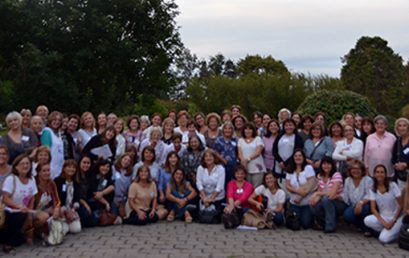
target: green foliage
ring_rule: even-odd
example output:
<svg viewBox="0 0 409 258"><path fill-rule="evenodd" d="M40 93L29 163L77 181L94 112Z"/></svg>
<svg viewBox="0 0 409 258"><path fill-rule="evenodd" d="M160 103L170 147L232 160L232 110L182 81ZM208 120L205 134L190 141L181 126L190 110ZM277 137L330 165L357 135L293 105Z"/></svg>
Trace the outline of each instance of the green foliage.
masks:
<svg viewBox="0 0 409 258"><path fill-rule="evenodd" d="M245 75L253 73L261 75L262 74L280 75L289 76L290 74L287 68L283 62L278 60L275 60L272 56L262 57L258 55L247 55L246 57L238 62L238 68L240 75Z"/></svg>
<svg viewBox="0 0 409 258"><path fill-rule="evenodd" d="M346 89L356 92L368 97L372 104L382 113L392 115L396 115L407 100L409 91L405 84L407 84L402 58L389 47L387 41L379 37L361 37L357 42L355 47L348 52L342 60L344 64L341 71L341 77Z"/></svg>
<svg viewBox="0 0 409 258"><path fill-rule="evenodd" d="M340 120L345 112L350 112L364 116L368 116L372 117L376 115L376 111L370 104L367 98L361 95L351 91L342 91L336 90L332 91L326 90L321 90L312 94L305 98L305 99L297 109L297 111L304 115L307 114L314 115L318 112L321 111L325 113L327 118L327 122L329 123L336 120Z"/></svg>
<svg viewBox="0 0 409 258"><path fill-rule="evenodd" d="M409 103L404 106L403 107L401 110L400 116L401 114L401 116L409 119Z"/></svg>

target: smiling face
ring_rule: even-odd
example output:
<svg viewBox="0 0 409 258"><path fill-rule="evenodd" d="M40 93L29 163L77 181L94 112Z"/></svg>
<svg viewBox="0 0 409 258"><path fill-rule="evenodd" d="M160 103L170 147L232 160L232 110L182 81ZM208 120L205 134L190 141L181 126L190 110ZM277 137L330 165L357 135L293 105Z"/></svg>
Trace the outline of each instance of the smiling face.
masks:
<svg viewBox="0 0 409 258"><path fill-rule="evenodd" d="M59 129L62 125L62 116L58 115L57 114L51 122L50 127L55 130Z"/></svg>
<svg viewBox="0 0 409 258"><path fill-rule="evenodd" d="M331 133L333 137L342 137L342 129L338 124L334 124L331 128Z"/></svg>
<svg viewBox="0 0 409 258"><path fill-rule="evenodd" d="M284 130L287 135L289 135L293 134L295 130L295 126L294 123L291 122L291 121L287 121L289 122L286 122L284 126Z"/></svg>
<svg viewBox="0 0 409 258"><path fill-rule="evenodd" d="M349 172L352 178L357 179L363 178L362 177L362 172L360 166L356 165L354 165L350 167Z"/></svg>
<svg viewBox="0 0 409 258"><path fill-rule="evenodd" d="M17 117L13 117L7 120L7 126L10 127L8 128L12 130L16 130L20 128L21 128L21 122Z"/></svg>
<svg viewBox="0 0 409 258"><path fill-rule="evenodd" d="M354 128L352 126L346 125L344 129L344 137L349 140L353 139L354 137Z"/></svg>
<svg viewBox="0 0 409 258"><path fill-rule="evenodd" d="M122 168L128 168L130 166L131 162L131 157L128 155L127 155L123 157L120 163Z"/></svg>
<svg viewBox="0 0 409 258"><path fill-rule="evenodd" d="M51 158L49 152L42 150L44 151L39 151L37 154L37 162L43 164L50 162Z"/></svg>
<svg viewBox="0 0 409 258"><path fill-rule="evenodd" d="M278 124L274 122L271 122L269 125L268 129L271 134L273 135L277 135L279 131L279 129L280 129Z"/></svg>
<svg viewBox="0 0 409 258"><path fill-rule="evenodd" d="M139 125L139 123L137 119L135 118L136 119L132 119L129 123L129 129L132 131L136 131L138 129Z"/></svg>
<svg viewBox="0 0 409 258"><path fill-rule="evenodd" d="M294 153L294 161L296 165L302 165L304 161L304 159L303 154L299 151L298 151Z"/></svg>
<svg viewBox="0 0 409 258"><path fill-rule="evenodd" d="M213 117L210 117L208 121L208 125L209 129L213 130L213 131L217 129L219 125L218 122L217 118Z"/></svg>
<svg viewBox="0 0 409 258"><path fill-rule="evenodd" d="M267 187L267 188L272 189L270 188L275 188L276 186L276 180L274 176L270 173L266 175L265 178L265 183Z"/></svg>
<svg viewBox="0 0 409 258"><path fill-rule="evenodd" d="M93 128L94 126L94 119L92 115L93 114L87 114L84 118L83 122L84 126L84 128L89 129Z"/></svg>
<svg viewBox="0 0 409 258"><path fill-rule="evenodd" d="M103 176L107 175L109 172L110 168L110 164L108 162L107 164L101 165L99 167L99 173Z"/></svg>
<svg viewBox="0 0 409 258"><path fill-rule="evenodd" d="M105 134L105 137L108 141L113 139L115 136L115 131L112 129L108 130L107 130Z"/></svg>
<svg viewBox="0 0 409 258"><path fill-rule="evenodd" d="M407 136L409 133L409 128L408 124L404 121L400 121L397 123L396 130L399 136Z"/></svg>
<svg viewBox="0 0 409 258"><path fill-rule="evenodd" d="M34 133L39 134L42 130L44 126L44 123L41 117L37 116L34 116L31 121L31 129L32 129Z"/></svg>
<svg viewBox="0 0 409 258"><path fill-rule="evenodd" d="M168 157L169 164L172 166L176 166L178 164L179 158L176 154L172 154L172 155Z"/></svg>
<svg viewBox="0 0 409 258"><path fill-rule="evenodd" d="M253 137L253 130L250 128L245 128L244 131L244 137L248 139Z"/></svg>
<svg viewBox="0 0 409 258"><path fill-rule="evenodd" d="M4 165L7 164L7 163L9 159L9 155L6 149L4 148L0 148L0 165Z"/></svg>
<svg viewBox="0 0 409 258"><path fill-rule="evenodd" d="M179 184L183 181L184 177L184 172L182 170L178 169L174 172L173 177L174 179L177 184Z"/></svg>
<svg viewBox="0 0 409 258"><path fill-rule="evenodd" d="M107 119L106 114L102 113L100 114L99 114L97 118L97 122L99 127L103 128L105 127L107 123Z"/></svg>
<svg viewBox="0 0 409 258"><path fill-rule="evenodd" d="M81 171L86 172L84 171L89 171L89 170L91 166L91 161L89 157L83 157L80 162L79 166L81 170Z"/></svg>
<svg viewBox="0 0 409 258"><path fill-rule="evenodd" d="M329 175L332 169L332 164L328 162L323 162L321 166L322 170L323 173L327 175Z"/></svg>
<svg viewBox="0 0 409 258"><path fill-rule="evenodd" d="M246 175L245 171L241 170L243 169L240 169L236 170L234 175L236 179L236 181L241 182L243 182L245 179Z"/></svg>
<svg viewBox="0 0 409 258"><path fill-rule="evenodd" d="M346 114L344 118L344 121L346 125L354 126L354 116L350 114Z"/></svg>
<svg viewBox="0 0 409 258"><path fill-rule="evenodd" d="M153 162L154 154L150 149L145 149L143 153L145 163L146 162Z"/></svg>
<svg viewBox="0 0 409 258"><path fill-rule="evenodd" d="M190 146L192 150L198 150L200 145L199 139L196 137L192 137L189 142L189 146Z"/></svg>
<svg viewBox="0 0 409 258"><path fill-rule="evenodd" d="M150 177L150 173L148 168L144 166L142 167L138 170L138 178L143 181L147 181Z"/></svg>
<svg viewBox="0 0 409 258"><path fill-rule="evenodd" d="M76 166L72 165L68 165L64 167L64 172L66 176L66 177L71 178L75 175L76 171Z"/></svg>
<svg viewBox="0 0 409 258"><path fill-rule="evenodd" d="M381 134L385 133L387 125L384 120L380 119L378 119L375 123L375 128L377 133L380 134Z"/></svg>
<svg viewBox="0 0 409 258"><path fill-rule="evenodd" d="M387 175L387 174L384 167L380 166L377 166L374 171L374 177L377 181L377 182L381 183L379 182L384 182Z"/></svg>
<svg viewBox="0 0 409 258"><path fill-rule="evenodd" d="M232 137L234 132L234 128L230 125L225 125L223 128L223 136L226 138L230 138Z"/></svg>
<svg viewBox="0 0 409 258"><path fill-rule="evenodd" d="M214 160L214 155L210 152L206 152L204 156L204 162L207 166L211 166L214 165L215 159Z"/></svg>
<svg viewBox="0 0 409 258"><path fill-rule="evenodd" d="M29 172L31 169L31 163L28 157L24 157L17 165L16 163L16 170L19 176L26 177Z"/></svg>
<svg viewBox="0 0 409 258"><path fill-rule="evenodd" d="M155 115L152 119L152 125L155 126L160 126L161 124L161 117L157 115Z"/></svg>
<svg viewBox="0 0 409 258"><path fill-rule="evenodd" d="M67 126L68 131L73 132L75 132L77 130L79 122L78 119L74 118L70 118L72 119L69 119Z"/></svg>
<svg viewBox="0 0 409 258"><path fill-rule="evenodd" d="M41 169L38 173L39 178L44 181L48 181L50 178L51 173L50 170L50 166L49 164L46 164L42 165Z"/></svg>
<svg viewBox="0 0 409 258"><path fill-rule="evenodd" d="M201 127L205 126L205 120L203 116L199 114L199 116L198 114L195 118L195 122L199 125L197 126Z"/></svg>
<svg viewBox="0 0 409 258"><path fill-rule="evenodd" d="M123 131L124 127L124 123L123 120L119 119L114 123L114 127L117 134L119 134Z"/></svg>

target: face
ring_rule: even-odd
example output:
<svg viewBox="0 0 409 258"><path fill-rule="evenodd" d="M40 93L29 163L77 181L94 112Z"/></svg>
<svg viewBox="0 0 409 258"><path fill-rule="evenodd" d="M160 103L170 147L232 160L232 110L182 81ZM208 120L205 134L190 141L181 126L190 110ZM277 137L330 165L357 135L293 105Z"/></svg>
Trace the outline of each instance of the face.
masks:
<svg viewBox="0 0 409 258"><path fill-rule="evenodd" d="M244 134L245 138L252 138L253 136L253 130L250 128L245 128L244 130Z"/></svg>
<svg viewBox="0 0 409 258"><path fill-rule="evenodd" d="M170 165L172 166L176 166L179 160L178 156L174 154L170 156L168 160Z"/></svg>
<svg viewBox="0 0 409 258"><path fill-rule="evenodd" d="M173 176L176 183L181 183L183 181L184 175L182 170L177 170L174 172L174 176Z"/></svg>
<svg viewBox="0 0 409 258"><path fill-rule="evenodd" d="M268 124L271 120L270 116L266 114L264 115L263 116L263 122L262 122L264 127L267 127Z"/></svg>
<svg viewBox="0 0 409 258"><path fill-rule="evenodd" d="M289 135L294 133L295 127L295 126L292 122L288 122L286 123L285 123L284 127L285 133Z"/></svg>
<svg viewBox="0 0 409 258"><path fill-rule="evenodd" d="M301 152L298 152L294 153L294 160L295 164L300 165L304 162L304 158Z"/></svg>
<svg viewBox="0 0 409 258"><path fill-rule="evenodd" d="M0 147L0 165L2 165L7 164L9 157L7 151L5 149L1 149Z"/></svg>
<svg viewBox="0 0 409 258"><path fill-rule="evenodd" d="M201 115L197 115L195 118L196 123L201 127L205 125L205 120Z"/></svg>
<svg viewBox="0 0 409 258"><path fill-rule="evenodd" d="M87 128L91 128L93 127L94 119L92 115L91 114L87 114L84 118L84 127Z"/></svg>
<svg viewBox="0 0 409 258"><path fill-rule="evenodd" d="M196 132L196 128L194 124L189 124L191 125L187 125L189 126L187 127L189 132L192 133Z"/></svg>
<svg viewBox="0 0 409 258"><path fill-rule="evenodd" d="M330 173L332 168L332 164L328 162L323 162L322 165L322 169L325 174L329 174Z"/></svg>
<svg viewBox="0 0 409 258"><path fill-rule="evenodd" d="M149 150L145 150L143 154L144 156L144 160L148 162L152 162L153 160L154 154L153 152Z"/></svg>
<svg viewBox="0 0 409 258"><path fill-rule="evenodd" d="M336 125L333 125L331 129L332 133L332 135L338 137L343 135L341 135L342 129L338 124L334 124Z"/></svg>
<svg viewBox="0 0 409 258"><path fill-rule="evenodd" d="M31 128L34 132L38 134L42 131L43 127L43 120L40 118L33 118L31 122Z"/></svg>
<svg viewBox="0 0 409 258"><path fill-rule="evenodd" d="M121 167L124 168L128 168L130 166L131 162L131 157L127 155L128 156L124 156L121 161Z"/></svg>
<svg viewBox="0 0 409 258"><path fill-rule="evenodd" d="M114 125L114 126L116 133L119 133L117 134L121 133L122 129L123 131L124 125L124 124L122 120L117 120Z"/></svg>
<svg viewBox="0 0 409 258"><path fill-rule="evenodd" d="M358 116L356 116L354 120L354 124L356 128L360 129L361 127L362 121L362 117Z"/></svg>
<svg viewBox="0 0 409 258"><path fill-rule="evenodd" d="M234 108L230 111L232 112L232 116L233 118L239 115L240 115L240 110L238 108Z"/></svg>
<svg viewBox="0 0 409 258"><path fill-rule="evenodd" d="M320 127L316 126L316 127L311 128L311 135L315 138L321 138L321 132Z"/></svg>
<svg viewBox="0 0 409 258"><path fill-rule="evenodd" d="M186 127L188 120L186 116L184 115L183 115L179 117L178 121L178 125L181 127Z"/></svg>
<svg viewBox="0 0 409 258"><path fill-rule="evenodd" d="M364 122L362 125L362 131L366 133L366 134L370 134L372 130L372 124L368 122Z"/></svg>
<svg viewBox="0 0 409 258"><path fill-rule="evenodd" d="M297 126L301 121L301 117L297 114L296 114L292 116L292 119L296 122Z"/></svg>
<svg viewBox="0 0 409 258"><path fill-rule="evenodd" d="M40 151L39 153L38 151L37 158L38 163L43 163L41 164L48 163L50 160L50 158L48 153L44 151Z"/></svg>
<svg viewBox="0 0 409 258"><path fill-rule="evenodd" d="M75 132L77 130L79 122L76 118L71 118L68 122L67 127L68 131L73 132Z"/></svg>
<svg viewBox="0 0 409 258"><path fill-rule="evenodd" d="M305 130L309 131L312 125L312 121L308 119L306 119L303 124L304 130Z"/></svg>
<svg viewBox="0 0 409 258"><path fill-rule="evenodd" d="M284 111L282 112L280 112L279 117L281 121L283 121L289 118L289 116L288 112Z"/></svg>
<svg viewBox="0 0 409 258"><path fill-rule="evenodd" d="M142 120L141 123L141 129L142 131L149 127L149 125L148 121L144 120Z"/></svg>
<svg viewBox="0 0 409 258"><path fill-rule="evenodd" d="M409 131L408 124L403 121L399 121L397 125L397 131L400 136L404 136L408 135Z"/></svg>
<svg viewBox="0 0 409 258"><path fill-rule="evenodd" d="M167 133L172 133L174 128L174 127L173 123L168 122L168 124L167 122L164 126L164 131Z"/></svg>
<svg viewBox="0 0 409 258"><path fill-rule="evenodd" d="M271 122L269 125L269 129L268 127L269 132L270 132L274 135L278 134L279 130L279 126L274 122Z"/></svg>
<svg viewBox="0 0 409 258"><path fill-rule="evenodd" d="M25 125L30 125L31 117L30 113L26 112L22 112L24 113L20 115L22 115L22 120L23 118L22 123Z"/></svg>
<svg viewBox="0 0 409 258"><path fill-rule="evenodd" d="M26 158L28 157L24 158L17 164L16 169L20 177L21 176L26 176L29 172L31 169L31 163L29 159L30 158Z"/></svg>
<svg viewBox="0 0 409 258"><path fill-rule="evenodd" d="M218 120L214 117L210 117L208 121L208 126L211 130L215 130L217 129L219 125L218 124Z"/></svg>
<svg viewBox="0 0 409 258"><path fill-rule="evenodd" d="M345 126L344 133L344 137L348 139L352 139L354 136L354 129L350 126Z"/></svg>
<svg viewBox="0 0 409 258"><path fill-rule="evenodd" d="M85 171L89 171L89 170L91 166L91 161L88 157L84 157L80 162L79 166L81 170L85 172Z"/></svg>
<svg viewBox="0 0 409 258"><path fill-rule="evenodd" d="M51 176L50 170L50 166L48 165L43 165L41 169L38 174L38 175L42 180L46 181L50 179L50 174Z"/></svg>
<svg viewBox="0 0 409 258"><path fill-rule="evenodd" d="M108 140L110 140L114 138L115 136L115 131L113 130L107 130L105 134L105 138Z"/></svg>
<svg viewBox="0 0 409 258"><path fill-rule="evenodd" d="M226 125L225 127L224 125L223 132L224 137L229 138L231 138L233 135L234 130L232 126L228 125Z"/></svg>
<svg viewBox="0 0 409 258"><path fill-rule="evenodd" d="M40 116L43 120L44 121L46 121L48 116L48 111L44 108L39 108L36 113L36 115Z"/></svg>
<svg viewBox="0 0 409 258"><path fill-rule="evenodd" d="M227 113L223 115L222 118L223 123L227 121L231 121L231 116Z"/></svg>
<svg viewBox="0 0 409 258"><path fill-rule="evenodd" d="M262 117L258 116L259 115L254 115L253 120L254 124L259 125L263 124L262 123Z"/></svg>
<svg viewBox="0 0 409 258"><path fill-rule="evenodd" d="M152 124L155 126L160 126L161 122L161 117L159 116L154 116L152 119Z"/></svg>
<svg viewBox="0 0 409 258"><path fill-rule="evenodd" d="M68 117L64 117L62 120L61 130L65 131L63 130L67 129L68 125L68 120L69 122Z"/></svg>
<svg viewBox="0 0 409 258"><path fill-rule="evenodd" d="M235 118L234 124L236 129L239 130L244 126L244 122L242 118L237 118L236 120Z"/></svg>
<svg viewBox="0 0 409 258"><path fill-rule="evenodd" d="M161 136L160 132L156 131L152 131L151 136L151 141L156 142L158 142L160 140Z"/></svg>
<svg viewBox="0 0 409 258"><path fill-rule="evenodd" d="M194 137L190 140L189 145L193 150L197 150L199 147L200 146L199 139L195 137Z"/></svg>
<svg viewBox="0 0 409 258"><path fill-rule="evenodd" d="M378 119L375 123L375 128L377 133L384 133L386 129L387 124L386 126L386 124L382 119Z"/></svg>
<svg viewBox="0 0 409 258"><path fill-rule="evenodd" d="M139 124L137 119L132 119L129 124L129 127L132 131L136 131L138 128Z"/></svg>
<svg viewBox="0 0 409 258"><path fill-rule="evenodd" d="M208 152L206 152L204 157L204 161L206 165L213 165L214 163L214 157L212 153Z"/></svg>
<svg viewBox="0 0 409 258"><path fill-rule="evenodd" d="M139 175L138 175L141 180L148 180L150 175L150 173L148 169L144 167L145 168L143 168L139 171Z"/></svg>
<svg viewBox="0 0 409 258"><path fill-rule="evenodd" d="M315 120L315 121L320 123L323 124L324 124L325 120L324 122L324 117L322 115L318 115Z"/></svg>
<svg viewBox="0 0 409 258"><path fill-rule="evenodd" d="M362 177L362 173L360 167L355 165L351 167L349 171L352 178L354 178L358 179Z"/></svg>
<svg viewBox="0 0 409 258"><path fill-rule="evenodd" d="M98 125L103 127L105 126L107 122L107 118L105 114L99 114L97 118L97 121Z"/></svg>
<svg viewBox="0 0 409 258"><path fill-rule="evenodd" d="M57 115L51 122L50 127L53 129L59 129L62 125L62 117L59 115Z"/></svg>
<svg viewBox="0 0 409 258"><path fill-rule="evenodd" d="M113 125L114 121L117 120L117 116L114 114L109 114L107 118L107 125Z"/></svg>
<svg viewBox="0 0 409 258"><path fill-rule="evenodd" d="M238 182L240 182L244 181L246 175L244 171L240 169L235 172L235 177Z"/></svg>
<svg viewBox="0 0 409 258"><path fill-rule="evenodd" d="M107 175L110 169L110 164L108 163L104 165L102 165L99 167L99 171L101 175Z"/></svg>
<svg viewBox="0 0 409 258"><path fill-rule="evenodd" d="M175 138L172 142L175 148L179 148L181 144L181 140L179 138Z"/></svg>
<svg viewBox="0 0 409 258"><path fill-rule="evenodd" d="M385 169L382 167L377 167L374 172L374 175L375 179L379 182L383 182L385 179L387 175Z"/></svg>
<svg viewBox="0 0 409 258"><path fill-rule="evenodd" d="M344 118L344 121L346 125L348 125L353 126L354 124L354 118L351 114L347 114Z"/></svg>
<svg viewBox="0 0 409 258"><path fill-rule="evenodd" d="M176 121L177 116L175 112L170 112L168 115L168 117L172 119L174 121Z"/></svg>
<svg viewBox="0 0 409 258"><path fill-rule="evenodd" d="M64 168L64 172L67 177L71 178L75 175L76 171L76 167L73 165L69 165Z"/></svg>
<svg viewBox="0 0 409 258"><path fill-rule="evenodd" d="M274 187L276 183L276 181L273 175L272 174L268 174L267 176L266 174L265 181L265 182L268 188Z"/></svg>
<svg viewBox="0 0 409 258"><path fill-rule="evenodd" d="M21 127L21 123L18 118L14 117L16 118L12 118L7 121L7 123L8 127L12 130L19 129Z"/></svg>

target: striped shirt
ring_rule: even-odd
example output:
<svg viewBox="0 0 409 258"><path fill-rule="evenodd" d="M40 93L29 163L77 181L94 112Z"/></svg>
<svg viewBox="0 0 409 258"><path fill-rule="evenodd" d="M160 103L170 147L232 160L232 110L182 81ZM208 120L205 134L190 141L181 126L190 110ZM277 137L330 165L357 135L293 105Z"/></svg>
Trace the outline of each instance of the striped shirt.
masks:
<svg viewBox="0 0 409 258"><path fill-rule="evenodd" d="M337 193L337 197L339 197L342 195L343 191L343 179L341 173L337 172L335 172L332 177L328 178L327 181L324 181L320 174L317 176L319 187L319 191L325 192L329 192L331 191L333 186L337 183L340 182L340 186L338 188Z"/></svg>

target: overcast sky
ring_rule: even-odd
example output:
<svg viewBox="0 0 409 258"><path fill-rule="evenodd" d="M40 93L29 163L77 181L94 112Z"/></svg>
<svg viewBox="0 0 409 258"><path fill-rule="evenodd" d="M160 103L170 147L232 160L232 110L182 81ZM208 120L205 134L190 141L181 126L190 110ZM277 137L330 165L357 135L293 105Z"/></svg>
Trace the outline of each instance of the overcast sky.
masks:
<svg viewBox="0 0 409 258"><path fill-rule="evenodd" d="M212 55L219 53L236 61L250 54L271 55L277 59L283 60L291 71L315 74L327 74L333 76L339 76L342 64L340 58L350 50L361 36L380 36L388 41L390 47L400 54L406 62L409 58L409 0L268 0L175 0L179 7L180 13L177 19L182 39L186 47L201 58L207 58Z"/></svg>

